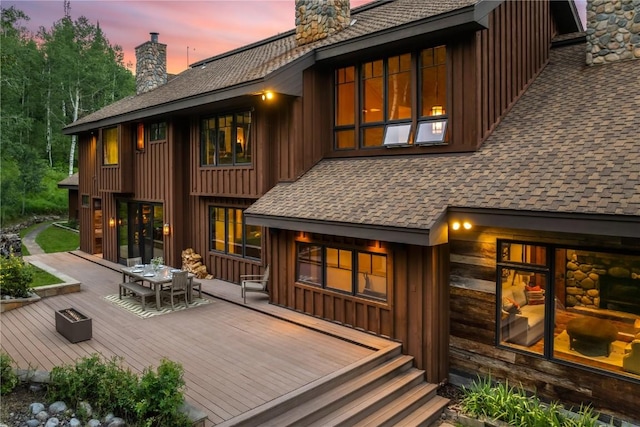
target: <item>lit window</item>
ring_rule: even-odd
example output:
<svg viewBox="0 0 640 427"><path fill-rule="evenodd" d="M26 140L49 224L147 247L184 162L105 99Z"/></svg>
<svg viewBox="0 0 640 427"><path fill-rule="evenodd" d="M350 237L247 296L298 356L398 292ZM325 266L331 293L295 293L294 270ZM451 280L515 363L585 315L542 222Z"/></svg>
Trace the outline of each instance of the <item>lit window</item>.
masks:
<svg viewBox="0 0 640 427"><path fill-rule="evenodd" d="M210 216L211 250L225 253L242 257L261 259L262 238L262 227L249 225L244 223L243 209L216 207L210 207Z"/></svg>
<svg viewBox="0 0 640 427"><path fill-rule="evenodd" d="M136 149L139 151L144 151L145 147L144 128L144 124L142 123L138 123L137 129L136 140Z"/></svg>
<svg viewBox="0 0 640 427"><path fill-rule="evenodd" d="M119 149L118 142L118 132L117 127L112 127L114 128L103 129L102 133L103 149L103 165L118 165L118 153Z"/></svg>
<svg viewBox="0 0 640 427"><path fill-rule="evenodd" d="M447 119L441 120L432 120L418 123L418 131L416 134L415 144L418 145L435 144L444 142L447 126Z"/></svg>
<svg viewBox="0 0 640 427"><path fill-rule="evenodd" d="M251 154L252 150L251 135L251 112L241 112L243 113L227 114L205 119L201 121L201 165L243 165L251 163Z"/></svg>
<svg viewBox="0 0 640 427"><path fill-rule="evenodd" d="M411 124L406 124L388 125L385 130L384 145L388 147L401 146L407 146L410 142L410 138Z"/></svg>

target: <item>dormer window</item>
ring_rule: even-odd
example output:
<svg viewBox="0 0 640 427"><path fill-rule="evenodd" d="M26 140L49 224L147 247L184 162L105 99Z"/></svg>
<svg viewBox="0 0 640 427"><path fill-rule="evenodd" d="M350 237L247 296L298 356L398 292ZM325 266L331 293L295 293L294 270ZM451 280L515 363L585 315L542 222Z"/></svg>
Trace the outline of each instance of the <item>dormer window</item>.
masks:
<svg viewBox="0 0 640 427"><path fill-rule="evenodd" d="M367 62L338 69L335 76L335 147L339 150L435 144L446 142L447 137L446 94L446 46L440 46L423 50L417 54L408 53Z"/></svg>

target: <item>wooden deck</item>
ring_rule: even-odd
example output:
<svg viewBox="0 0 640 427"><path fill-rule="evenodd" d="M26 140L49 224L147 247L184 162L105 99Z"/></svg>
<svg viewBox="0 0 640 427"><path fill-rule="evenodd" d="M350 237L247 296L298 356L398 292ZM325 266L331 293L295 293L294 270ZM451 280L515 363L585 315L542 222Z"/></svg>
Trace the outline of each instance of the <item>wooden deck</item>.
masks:
<svg viewBox="0 0 640 427"><path fill-rule="evenodd" d="M30 256L25 259L36 260L82 282L81 292L45 298L34 304L4 313L0 317L1 348L15 360L19 367L49 370L54 366L71 363L77 359L97 352L109 358L115 355L122 356L126 365L136 372L157 366L163 357L181 363L185 369L186 399L209 416L208 426L221 423L300 388L397 343L269 304L265 295L249 293L247 305L242 304L239 286L218 280L201 280L203 291L213 303L147 319L143 319L105 300L104 296L117 293L121 277L119 265L79 252ZM54 311L72 307L93 318L93 339L72 345L55 330Z"/></svg>

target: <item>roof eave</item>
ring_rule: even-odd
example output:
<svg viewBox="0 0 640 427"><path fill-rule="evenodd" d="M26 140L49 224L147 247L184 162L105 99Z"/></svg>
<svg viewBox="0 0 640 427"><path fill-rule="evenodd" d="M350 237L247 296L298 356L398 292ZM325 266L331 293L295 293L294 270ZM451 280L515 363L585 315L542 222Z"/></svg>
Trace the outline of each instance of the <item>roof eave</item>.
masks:
<svg viewBox="0 0 640 427"><path fill-rule="evenodd" d="M245 212L244 217L247 224L277 229L343 236L353 238L384 241L422 246L430 246L430 234L429 230L402 228L396 228L363 224L331 222L309 219L273 216L258 214L254 214Z"/></svg>
<svg viewBox="0 0 640 427"><path fill-rule="evenodd" d="M379 46L399 42L416 37L444 35L448 32L466 30L473 31L488 28L488 18L489 12L499 5L502 1L495 1L482 1L474 5L466 7L402 25L390 28L363 36L316 49L316 60L321 61L352 54Z"/></svg>
<svg viewBox="0 0 640 427"><path fill-rule="evenodd" d="M312 65L315 61L313 50L283 66L276 69L262 78L246 82L241 84L159 105L133 111L128 113L112 116L104 119L88 122L77 125L71 124L63 128L63 134L71 135L121 123L145 119L152 116L161 115L243 96L259 94L266 90L290 96L302 96L302 71Z"/></svg>

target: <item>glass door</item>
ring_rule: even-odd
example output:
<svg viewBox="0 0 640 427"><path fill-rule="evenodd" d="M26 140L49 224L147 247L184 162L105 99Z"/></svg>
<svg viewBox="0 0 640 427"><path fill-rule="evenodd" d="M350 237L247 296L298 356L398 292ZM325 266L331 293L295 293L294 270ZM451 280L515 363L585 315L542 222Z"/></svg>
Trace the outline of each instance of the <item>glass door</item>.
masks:
<svg viewBox="0 0 640 427"><path fill-rule="evenodd" d="M151 259L155 257L164 256L164 245L162 228L163 226L163 205L140 202L126 201L118 201L118 230L120 253L120 262L124 262L126 258L137 257L141 257L145 264L150 263Z"/></svg>

